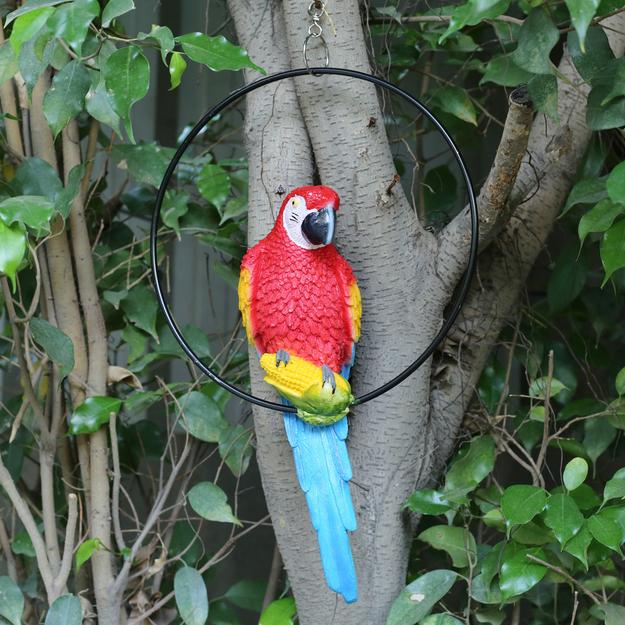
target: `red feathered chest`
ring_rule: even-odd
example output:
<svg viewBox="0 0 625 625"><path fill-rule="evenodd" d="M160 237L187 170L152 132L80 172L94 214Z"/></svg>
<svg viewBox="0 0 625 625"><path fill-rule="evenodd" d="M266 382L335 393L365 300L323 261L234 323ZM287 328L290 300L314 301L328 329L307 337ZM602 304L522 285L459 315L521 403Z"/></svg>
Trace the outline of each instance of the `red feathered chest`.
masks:
<svg viewBox="0 0 625 625"><path fill-rule="evenodd" d="M349 307L349 286L354 279L350 267L332 244L316 250L305 250L292 243L286 235L274 231L250 250L243 261L243 266L249 268L251 276L250 302L251 321L256 345L262 353L273 353L283 349L318 365L327 365L336 372L340 372L341 367L352 359L352 328Z"/></svg>

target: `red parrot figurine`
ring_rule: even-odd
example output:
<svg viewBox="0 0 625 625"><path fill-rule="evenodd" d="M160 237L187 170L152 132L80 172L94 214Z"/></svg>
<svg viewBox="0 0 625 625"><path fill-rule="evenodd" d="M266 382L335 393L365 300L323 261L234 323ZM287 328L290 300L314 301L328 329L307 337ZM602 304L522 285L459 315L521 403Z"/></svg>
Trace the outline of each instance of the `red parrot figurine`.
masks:
<svg viewBox="0 0 625 625"><path fill-rule="evenodd" d="M242 261L239 289L239 304L248 339L259 352L261 365L267 373L265 380L277 389L285 402L296 406L297 412L283 414L287 438L293 450L295 466L300 485L306 496L312 523L317 533L322 563L328 586L350 603L357 600L357 581L348 532L356 530L356 519L349 489L352 473L346 445L348 429L347 414L353 398L348 380L360 331L361 307L360 292L351 267L332 244L336 214L340 201L337 193L327 186L304 186L294 190L285 197L271 232L247 252Z"/></svg>

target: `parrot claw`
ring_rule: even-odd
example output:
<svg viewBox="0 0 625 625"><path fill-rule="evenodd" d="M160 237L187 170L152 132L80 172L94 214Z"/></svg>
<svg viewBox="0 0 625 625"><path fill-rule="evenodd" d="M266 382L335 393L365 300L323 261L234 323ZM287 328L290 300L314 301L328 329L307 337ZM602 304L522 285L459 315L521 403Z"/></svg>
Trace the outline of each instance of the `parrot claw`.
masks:
<svg viewBox="0 0 625 625"><path fill-rule="evenodd" d="M334 376L334 372L326 365L322 365L322 381L323 385L328 384L332 387L332 394L334 394L336 390L336 381Z"/></svg>
<svg viewBox="0 0 625 625"><path fill-rule="evenodd" d="M279 367L281 363L283 363L285 367L289 364L290 359L290 355L287 351L283 349L279 349L276 354L276 367Z"/></svg>

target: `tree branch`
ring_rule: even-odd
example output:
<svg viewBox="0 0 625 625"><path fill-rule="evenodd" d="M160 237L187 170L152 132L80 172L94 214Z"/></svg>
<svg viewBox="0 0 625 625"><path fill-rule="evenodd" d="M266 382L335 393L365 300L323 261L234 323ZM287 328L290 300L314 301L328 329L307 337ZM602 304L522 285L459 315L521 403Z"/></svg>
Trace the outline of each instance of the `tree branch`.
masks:
<svg viewBox="0 0 625 625"><path fill-rule="evenodd" d="M523 158L526 154L534 113L526 87L519 87L510 94L508 111L502 134L492 167L477 199L480 229L480 246L482 250L488 245L509 219L511 215L511 207L508 200L515 183ZM466 265L466 258L470 243L470 215L468 205L440 234L439 262L445 266L445 280L451 285L455 285Z"/></svg>
<svg viewBox="0 0 625 625"><path fill-rule="evenodd" d="M0 549L4 554L6 562L8 575L16 584L18 580L16 561L11 549L10 539L4 521L0 515Z"/></svg>
<svg viewBox="0 0 625 625"><path fill-rule="evenodd" d="M73 493L68 493L68 513L63 554L59 571L54 583L55 591L61 594L66 588L72 565L74 548L76 544L76 539L75 537L78 517L77 496Z"/></svg>
<svg viewBox="0 0 625 625"><path fill-rule="evenodd" d="M100 304L84 208L84 197L82 189L73 202L69 217L71 241L79 295L86 327L88 350L88 373L87 377L88 395L103 396L107 394L108 350L106 328ZM119 606L111 589L114 582L113 562L111 555L111 529L110 488L108 476L108 445L106 429L102 428L89 436L91 497L90 520L91 537L100 541L106 548L95 552L91 559L97 608L100 620L104 622L117 622ZM64 171L66 184L72 169L81 164L81 157L77 121L71 120L62 133L62 140Z"/></svg>
<svg viewBox="0 0 625 625"><path fill-rule="evenodd" d="M18 115L13 80L6 80L0 86L0 104L5 115L4 120L3 119L7 138L7 142L11 152L20 158L24 158L24 151L18 119ZM5 39L3 26L0 22L0 44L4 43Z"/></svg>
<svg viewBox="0 0 625 625"><path fill-rule="evenodd" d="M12 478L0 457L0 485L5 491L17 515L25 529L33 545L35 552L38 567L50 604L56 597L54 587L54 577L48 559L46 546L38 530L37 525L27 504L19 493Z"/></svg>

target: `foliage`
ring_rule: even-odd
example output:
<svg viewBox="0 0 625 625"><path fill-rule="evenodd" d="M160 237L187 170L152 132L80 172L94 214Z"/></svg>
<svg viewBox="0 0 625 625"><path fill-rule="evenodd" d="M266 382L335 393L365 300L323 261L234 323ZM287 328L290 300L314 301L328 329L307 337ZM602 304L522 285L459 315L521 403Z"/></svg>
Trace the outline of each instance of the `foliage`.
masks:
<svg viewBox="0 0 625 625"><path fill-rule="evenodd" d="M153 25L149 32L127 33L124 21L134 9L133 0L28 0L3 18L6 41L0 45L0 85L15 87L30 110L11 113L3 94L0 203L0 270L5 314L0 369L14 381L0 405L0 529L10 542L10 554L0 539L0 623L80 623L95 608L95 581L109 583L111 599L160 622L235 625L251 614L263 625L293 624L297 609L287 584L263 610L267 580L239 579L221 594L213 590L220 566L239 539L268 520L244 518L238 485L253 460L253 435L248 413L217 386L191 371L185 380L163 383L163 366L183 356L158 311L149 280L147 231L156 191L175 147L136 141L132 118L151 87L152 65L162 65L171 89L184 88L186 69L198 63L209 71L264 70L222 34L173 33L167 25ZM420 93L467 152L481 144L481 160L498 134L509 88L525 83L537 110L558 122L559 58L570 52L588 95L587 123L595 135L563 208L543 272L484 371L461 444L440 485L417 490L406 501L404 513L424 516L412 549L407 585L391 608L387 625L524 622L533 625L563 622L612 625L625 621L622 545L625 540L625 469L620 465L625 425L625 336L620 326L625 302L625 158L621 128L625 125L625 64L610 49L600 20L623 7L617 1L470 1L418 11L408 2L371 10L368 18L377 60L395 82ZM240 259L245 248L247 176L237 114L221 116L204 129L177 169L163 204L159 261L166 268L166 251L193 236L205 252L209 276L221 287L236 284ZM464 202L458 176L447 157L423 158L423 148L433 132L399 108L386 120L398 171L416 192L421 216L433 230L442 227ZM188 324L182 329L202 358L217 363L222 373L243 386L248 384L246 348L236 331L209 337L199 328ZM93 474L96 488L109 487L109 474L90 472L107 435L111 453L111 532L98 535L85 480ZM96 347L91 337L90 305L101 311L109 367L95 384L89 374ZM42 568L59 534L58 556L69 554L71 568L58 589ZM84 214L88 249L92 249L94 304L83 281L79 214ZM48 136L52 150L20 143L35 132ZM18 515L9 485L18 484L28 514ZM82 141L83 156L73 163L69 155L75 135ZM113 561L114 579L106 578L102 559ZM59 257L70 277L54 278ZM76 535L64 540L64 530L77 522ZM418 146L414 152L402 149L406 136Z"/></svg>
<svg viewBox="0 0 625 625"><path fill-rule="evenodd" d="M177 608L184 624L238 623L237 610L260 612L265 584L242 578L219 599L212 591L210 615L206 579L239 538L234 530L243 527L229 502L239 501L222 490L247 471L253 452L248 414L226 413L230 396L194 373L185 381L164 385L158 376L164 364L182 355L160 316L147 272L149 219L157 189L174 150L156 143L135 142L134 109L149 92L152 64L163 64L174 89L183 84L185 71L193 62L213 71L250 69L264 73L241 48L220 35L173 33L167 26L153 25L149 32L126 33L125 18L134 8L133 0L29 0L3 18L7 41L0 46L0 81L12 85L20 71L30 100L32 117L39 114L63 159L64 171L49 150L12 143L9 124L19 124L20 132L30 133L29 119L8 115L3 94L2 185L0 189L0 275L5 285L6 323L0 368L22 378L0 409L0 453L13 481L30 480L29 462L51 452L49 484L31 492L37 537L21 516L5 527L8 498L0 487L0 530L7 533L19 573L8 568L0 547L0 623L78 624L94 610L97 598L78 581L88 568L96 584L98 559L112 558L116 574L108 582L112 601L128 600L128 578L161 579L154 588L167 595L166 609ZM237 157L216 159L213 140L231 123L225 119L208 128L181 165L164 202L160 257L176 238L195 236L214 257L215 268L227 280L232 281L244 250L246 199L245 163ZM61 582L51 586L42 569L39 532L52 523L60 531L78 520L70 496L80 496L78 470L82 441L108 431L113 449L113 491L116 539L91 532L89 519L81 513L77 535L68 535L60 553L71 565ZM59 253L71 264L85 264L77 255L79 225L71 219L78 208L84 209L89 245L93 247L94 278L109 344L108 373L100 382L83 378L92 347L77 341L84 320L75 325L55 316L48 303L67 314L73 307L54 280L50 246L60 232L68 232L68 247ZM236 339L210 339L196 326L183 328L205 359L220 355L224 373L247 382L244 346ZM184 475L185 488L164 512L166 494L148 477L154 471L172 482ZM198 519L207 527L225 526L224 545L215 555L207 552ZM68 142L73 131L83 140L84 157L68 170ZM126 494L136 478L143 498L133 503ZM135 507L153 513L153 521L126 516ZM216 458L209 482L195 473ZM84 282L77 281L78 294L85 316ZM110 168L119 171L117 187L106 174ZM122 591L116 600L112 586L116 578ZM81 510L86 513L90 500L81 496ZM258 526L262 520L247 522L247 531ZM150 541L137 542L142 530ZM43 85L45 94L37 99L37 89Z"/></svg>

